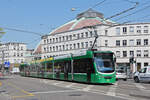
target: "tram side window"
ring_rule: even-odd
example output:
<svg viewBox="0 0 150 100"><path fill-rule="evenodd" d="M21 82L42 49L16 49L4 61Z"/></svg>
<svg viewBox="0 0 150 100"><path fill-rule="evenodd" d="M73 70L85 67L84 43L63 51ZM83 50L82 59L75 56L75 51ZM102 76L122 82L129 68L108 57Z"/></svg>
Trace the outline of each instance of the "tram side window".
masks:
<svg viewBox="0 0 150 100"><path fill-rule="evenodd" d="M47 64L47 72L53 72L53 66L52 62L48 63Z"/></svg>
<svg viewBox="0 0 150 100"><path fill-rule="evenodd" d="M94 73L94 69L92 61L92 59L87 58L85 59L80 59L74 60L73 66L74 68L74 73L86 73L90 71L92 73Z"/></svg>
<svg viewBox="0 0 150 100"><path fill-rule="evenodd" d="M62 72L63 74L64 70L64 62L56 62L54 65L54 71L57 72Z"/></svg>
<svg viewBox="0 0 150 100"><path fill-rule="evenodd" d="M53 71L57 72L66 73L71 73L71 61L62 61L60 62L55 62L54 66L55 70Z"/></svg>

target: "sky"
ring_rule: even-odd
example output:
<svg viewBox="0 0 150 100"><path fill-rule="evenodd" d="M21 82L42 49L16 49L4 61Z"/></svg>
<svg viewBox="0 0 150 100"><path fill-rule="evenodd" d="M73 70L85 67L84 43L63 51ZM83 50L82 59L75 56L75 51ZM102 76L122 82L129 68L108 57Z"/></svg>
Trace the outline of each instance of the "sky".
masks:
<svg viewBox="0 0 150 100"><path fill-rule="evenodd" d="M91 8L99 12L103 13L105 18L107 18L121 12L126 10L135 6L135 2L139 2L139 4L133 9L125 13L115 17L109 19L118 23L131 22L129 23L144 22L150 22L150 4L149 0L0 0L0 27L4 29L3 31L6 32L3 36L4 37L0 38L1 43L14 42L26 43L28 48L29 49L33 49L37 46L41 39L42 34L43 35L48 34L54 29L76 18L76 15ZM72 8L76 9L73 11L70 9ZM23 32L19 31L21 30L25 31Z"/></svg>

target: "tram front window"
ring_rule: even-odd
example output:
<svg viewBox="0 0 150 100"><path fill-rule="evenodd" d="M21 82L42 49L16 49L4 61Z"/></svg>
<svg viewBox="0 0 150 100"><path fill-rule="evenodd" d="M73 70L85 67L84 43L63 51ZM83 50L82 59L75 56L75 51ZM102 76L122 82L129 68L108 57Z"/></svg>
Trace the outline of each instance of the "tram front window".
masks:
<svg viewBox="0 0 150 100"><path fill-rule="evenodd" d="M95 57L94 60L96 64L97 69L99 72L108 73L114 72L114 65L112 60L108 58L107 59L103 59L100 57Z"/></svg>

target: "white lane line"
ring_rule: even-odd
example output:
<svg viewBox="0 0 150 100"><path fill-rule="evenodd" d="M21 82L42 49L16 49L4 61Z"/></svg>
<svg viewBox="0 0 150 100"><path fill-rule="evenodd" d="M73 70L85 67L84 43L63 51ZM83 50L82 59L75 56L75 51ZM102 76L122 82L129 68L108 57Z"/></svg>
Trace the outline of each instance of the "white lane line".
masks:
<svg viewBox="0 0 150 100"><path fill-rule="evenodd" d="M116 96L116 89L118 85L118 82L115 83L115 84L110 87L107 93L107 95L112 96Z"/></svg>
<svg viewBox="0 0 150 100"><path fill-rule="evenodd" d="M60 93L64 92L62 93L67 92L76 92L81 90L64 90L62 91L51 91L39 92L33 92L33 94L45 94L56 93Z"/></svg>
<svg viewBox="0 0 150 100"><path fill-rule="evenodd" d="M146 88L139 83L134 83L137 88L141 90L145 90Z"/></svg>
<svg viewBox="0 0 150 100"><path fill-rule="evenodd" d="M72 87L72 86L76 84L74 83L70 83L72 84L65 86L68 88Z"/></svg>
<svg viewBox="0 0 150 100"><path fill-rule="evenodd" d="M94 85L89 85L85 88L83 88L83 91L89 91L93 86Z"/></svg>
<svg viewBox="0 0 150 100"><path fill-rule="evenodd" d="M64 82L56 82L58 83L53 83L53 85L57 85L62 83Z"/></svg>

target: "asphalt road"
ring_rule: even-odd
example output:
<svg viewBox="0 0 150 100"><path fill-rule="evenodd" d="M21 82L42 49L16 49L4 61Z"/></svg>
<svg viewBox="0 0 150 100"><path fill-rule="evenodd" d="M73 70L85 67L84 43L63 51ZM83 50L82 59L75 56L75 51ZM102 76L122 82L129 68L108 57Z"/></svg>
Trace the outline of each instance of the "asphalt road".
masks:
<svg viewBox="0 0 150 100"><path fill-rule="evenodd" d="M24 77L22 77L18 75L14 75L10 76L6 76L2 78L0 78L0 100L149 100L150 98L149 96L150 92L150 84L146 83L134 83L133 80L123 81L118 81L114 84L113 85L109 84L98 84L94 85L94 84L75 83L63 81L53 80L43 79Z"/></svg>

